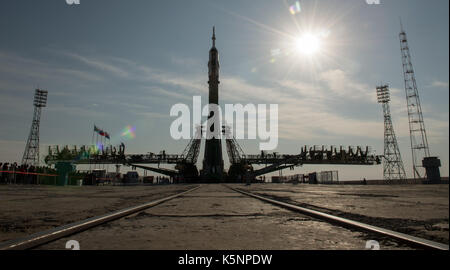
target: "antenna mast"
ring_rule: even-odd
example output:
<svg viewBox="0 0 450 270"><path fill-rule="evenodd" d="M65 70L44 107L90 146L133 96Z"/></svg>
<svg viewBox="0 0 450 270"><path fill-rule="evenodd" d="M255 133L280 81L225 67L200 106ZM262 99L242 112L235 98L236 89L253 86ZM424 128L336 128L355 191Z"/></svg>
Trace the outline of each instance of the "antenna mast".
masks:
<svg viewBox="0 0 450 270"><path fill-rule="evenodd" d="M422 159L430 157L430 154L423 116L416 81L406 34L401 24L401 31L399 35L401 48L402 60L403 67L405 88L407 104L407 109L409 121L410 135L412 153L413 167L413 174L415 179L427 177L424 167L422 165Z"/></svg>

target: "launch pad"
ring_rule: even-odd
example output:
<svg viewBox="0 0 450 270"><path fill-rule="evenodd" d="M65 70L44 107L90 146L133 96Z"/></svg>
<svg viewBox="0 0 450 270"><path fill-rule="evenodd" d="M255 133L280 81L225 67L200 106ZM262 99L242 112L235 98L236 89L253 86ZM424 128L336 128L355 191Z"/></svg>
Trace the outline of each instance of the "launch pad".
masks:
<svg viewBox="0 0 450 270"><path fill-rule="evenodd" d="M233 183L252 182L259 176L273 172L306 164L355 165L372 165L381 164L381 156L373 155L369 147L349 147L303 146L298 154L286 154L270 153L263 151L256 155L246 155L230 131L231 127L224 125L207 124L209 125L198 127L196 136L192 138L182 154L166 154L164 150L159 154L129 154L125 152L125 145L104 147L99 148L95 146L84 146L71 148L54 146L49 148L48 155L45 159L46 163L57 167L68 167L62 165L101 164L120 164L151 171L171 177L174 183L220 183L224 182ZM218 112L213 109L219 105L219 52L215 45L216 37L213 27L212 46L209 52L208 72L209 82L209 112L208 121L212 120ZM206 133L204 157L202 170L198 170L197 163L204 131ZM230 164L229 170L225 172L222 148L222 136L213 136L218 134L224 135L227 152ZM174 169L160 168L160 164L171 164L175 165ZM264 165L262 169L254 169L253 165ZM151 163L158 167L150 167Z"/></svg>

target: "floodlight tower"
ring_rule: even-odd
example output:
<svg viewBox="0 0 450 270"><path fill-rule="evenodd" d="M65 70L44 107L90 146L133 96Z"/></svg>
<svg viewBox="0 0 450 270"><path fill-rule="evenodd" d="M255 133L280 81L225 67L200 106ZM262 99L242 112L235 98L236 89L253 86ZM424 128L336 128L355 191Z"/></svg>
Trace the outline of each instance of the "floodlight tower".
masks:
<svg viewBox="0 0 450 270"><path fill-rule="evenodd" d="M44 90L36 89L34 99L34 112L32 124L31 129L23 156L22 160L22 164L33 165L39 165L39 131L41 111L43 107L46 107L48 91Z"/></svg>
<svg viewBox="0 0 450 270"><path fill-rule="evenodd" d="M407 37L402 25L401 26L401 31L399 35L400 41L405 88L407 103L407 109L409 121L410 135L412 153L413 169L413 174L415 179L425 178L427 174L425 170L429 167L430 153L423 117L416 80L411 58ZM434 171L436 170L435 165L432 165ZM435 163L433 159L431 163Z"/></svg>
<svg viewBox="0 0 450 270"><path fill-rule="evenodd" d="M406 180L406 175L401 156L393 126L392 121L389 104L390 100L389 85L384 85L376 87L378 103L382 104L384 116L384 150L383 171L384 179L389 181L390 180Z"/></svg>

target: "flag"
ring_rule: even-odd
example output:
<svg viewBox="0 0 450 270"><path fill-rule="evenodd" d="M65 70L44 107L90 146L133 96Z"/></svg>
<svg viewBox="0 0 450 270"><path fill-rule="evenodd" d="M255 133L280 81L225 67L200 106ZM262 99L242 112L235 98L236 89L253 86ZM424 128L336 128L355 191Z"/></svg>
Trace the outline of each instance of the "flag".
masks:
<svg viewBox="0 0 450 270"><path fill-rule="evenodd" d="M100 130L99 133L101 136L105 136L105 132L102 130Z"/></svg>
<svg viewBox="0 0 450 270"><path fill-rule="evenodd" d="M106 131L104 136L108 139L110 139L110 136Z"/></svg>
<svg viewBox="0 0 450 270"><path fill-rule="evenodd" d="M94 131L96 132L100 132L101 131L95 124L94 126Z"/></svg>

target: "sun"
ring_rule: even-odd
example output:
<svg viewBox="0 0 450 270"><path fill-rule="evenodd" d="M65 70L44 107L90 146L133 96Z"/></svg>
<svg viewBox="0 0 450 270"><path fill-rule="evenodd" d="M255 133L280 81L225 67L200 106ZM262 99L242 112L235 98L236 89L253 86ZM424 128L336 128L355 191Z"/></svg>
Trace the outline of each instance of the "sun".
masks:
<svg viewBox="0 0 450 270"><path fill-rule="evenodd" d="M301 53L308 56L312 56L320 52L321 46L322 46L321 41L320 35L315 35L311 33L306 33L296 39L295 44L296 50Z"/></svg>

